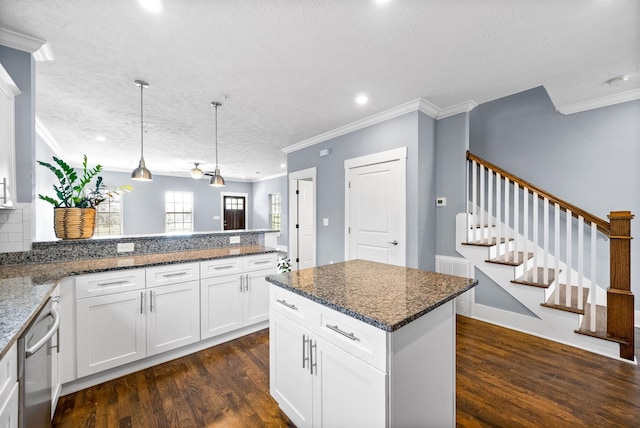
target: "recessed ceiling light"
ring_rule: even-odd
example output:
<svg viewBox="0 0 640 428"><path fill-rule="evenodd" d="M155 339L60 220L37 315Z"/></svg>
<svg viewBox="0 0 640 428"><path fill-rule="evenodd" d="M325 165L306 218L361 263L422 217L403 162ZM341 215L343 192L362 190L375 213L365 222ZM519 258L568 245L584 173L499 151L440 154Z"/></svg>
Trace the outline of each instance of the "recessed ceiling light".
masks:
<svg viewBox="0 0 640 428"><path fill-rule="evenodd" d="M151 12L157 13L161 11L163 7L162 2L161 0L138 0L139 4L145 9Z"/></svg>
<svg viewBox="0 0 640 428"><path fill-rule="evenodd" d="M104 142L106 141L106 137L102 136L97 136L96 135L95 140L99 142Z"/></svg>
<svg viewBox="0 0 640 428"><path fill-rule="evenodd" d="M375 0L375 2L381 4L388 3L391 1L389 0Z"/></svg>
<svg viewBox="0 0 640 428"><path fill-rule="evenodd" d="M611 86L614 86L622 84L627 82L631 79L629 75L621 75L610 79L605 82Z"/></svg>
<svg viewBox="0 0 640 428"><path fill-rule="evenodd" d="M280 166L281 168L285 168L286 166L286 164L285 163L281 163Z"/></svg>
<svg viewBox="0 0 640 428"><path fill-rule="evenodd" d="M366 95L362 94L360 95L358 95L355 100L357 104L362 105L366 104L368 102L368 98Z"/></svg>

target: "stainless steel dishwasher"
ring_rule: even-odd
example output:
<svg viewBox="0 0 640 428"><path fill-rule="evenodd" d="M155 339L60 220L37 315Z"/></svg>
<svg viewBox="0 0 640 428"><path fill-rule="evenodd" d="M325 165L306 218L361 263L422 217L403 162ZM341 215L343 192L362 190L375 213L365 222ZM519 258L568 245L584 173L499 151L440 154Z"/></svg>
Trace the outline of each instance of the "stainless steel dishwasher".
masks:
<svg viewBox="0 0 640 428"><path fill-rule="evenodd" d="M19 397L19 414L18 419L20 428L38 428L51 426L51 392L52 384L51 380L52 352L57 352L52 349L52 338L58 331L60 319L56 310L52 308L52 303L50 298L34 321L30 325L18 341Z"/></svg>

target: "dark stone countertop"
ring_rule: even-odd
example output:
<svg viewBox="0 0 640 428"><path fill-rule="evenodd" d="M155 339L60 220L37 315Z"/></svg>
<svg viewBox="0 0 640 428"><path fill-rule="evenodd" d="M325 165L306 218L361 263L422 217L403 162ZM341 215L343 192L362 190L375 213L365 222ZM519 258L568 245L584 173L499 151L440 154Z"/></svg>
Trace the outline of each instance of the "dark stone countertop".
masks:
<svg viewBox="0 0 640 428"><path fill-rule="evenodd" d="M477 280L362 260L354 260L281 274L266 276L269 282L352 317L389 332L394 331L438 307L477 285Z"/></svg>
<svg viewBox="0 0 640 428"><path fill-rule="evenodd" d="M234 247L140 255L128 257L118 257L69 261L53 263L5 265L0 266L0 358L2 358L44 305L60 280L67 276L179 263L184 263L224 258L263 254L276 252L276 249L255 245L254 246Z"/></svg>

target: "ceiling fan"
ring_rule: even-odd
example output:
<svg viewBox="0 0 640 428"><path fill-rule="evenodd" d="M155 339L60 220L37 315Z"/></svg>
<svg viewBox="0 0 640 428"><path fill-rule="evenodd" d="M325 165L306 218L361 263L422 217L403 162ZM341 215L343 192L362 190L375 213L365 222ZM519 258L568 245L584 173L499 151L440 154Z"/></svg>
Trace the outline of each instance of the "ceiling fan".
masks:
<svg viewBox="0 0 640 428"><path fill-rule="evenodd" d="M214 171L203 170L200 166L203 164L199 162L193 162L194 167L186 171L185 170L177 171L173 171L174 174L189 174L192 179L198 180L207 176L213 176Z"/></svg>

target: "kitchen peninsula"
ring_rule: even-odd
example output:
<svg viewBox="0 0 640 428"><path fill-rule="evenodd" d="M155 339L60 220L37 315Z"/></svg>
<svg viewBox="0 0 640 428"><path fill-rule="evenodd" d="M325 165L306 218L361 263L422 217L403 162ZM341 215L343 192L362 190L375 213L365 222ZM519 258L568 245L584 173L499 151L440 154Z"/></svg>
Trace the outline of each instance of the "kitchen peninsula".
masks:
<svg viewBox="0 0 640 428"><path fill-rule="evenodd" d="M453 299L476 285L477 280L360 260L355 260L278 275L269 275L270 289L270 392L290 419L299 427L343 426L360 427L427 426L455 427L455 308Z"/></svg>

